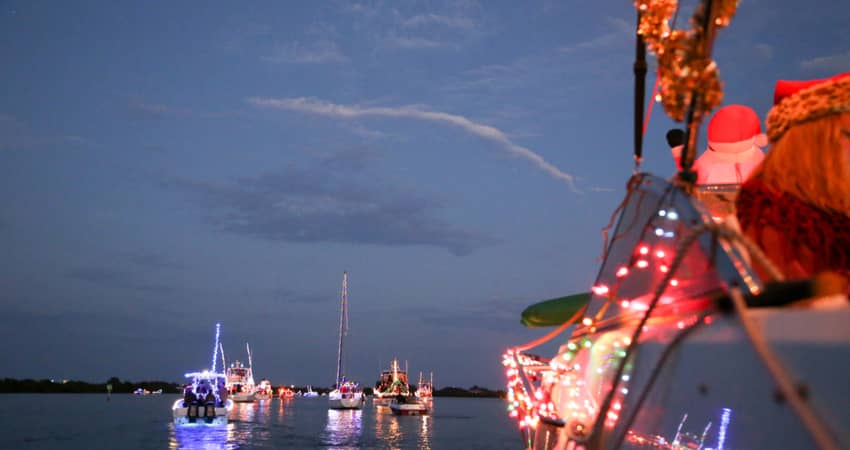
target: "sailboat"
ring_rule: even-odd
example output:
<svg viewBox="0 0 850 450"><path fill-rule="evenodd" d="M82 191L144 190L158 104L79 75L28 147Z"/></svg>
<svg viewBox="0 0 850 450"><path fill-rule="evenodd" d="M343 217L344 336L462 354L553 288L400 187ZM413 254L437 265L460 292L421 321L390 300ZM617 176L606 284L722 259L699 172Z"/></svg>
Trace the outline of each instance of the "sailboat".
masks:
<svg viewBox="0 0 850 450"><path fill-rule="evenodd" d="M666 449L783 448L850 449L850 420L847 404L850 392L837 364L850 354L850 306L840 288L830 291L825 278L788 282L757 246L724 221L734 203L725 200L738 186L697 184L691 166L700 118L708 114L703 98L721 99L720 82L699 81L672 90L662 87L664 105L680 93L689 111L681 171L672 181L635 170L627 185L627 193L606 231L618 220L603 248L602 263L591 292L552 299L527 308L522 323L558 327L534 341L508 349L503 360L508 380L507 407L520 428L523 450L662 448ZM699 62L709 75L716 66L709 53L716 28L727 25L738 2L702 0L691 21L694 31L668 30L668 14L677 8L676 2L636 0L641 25L637 34L636 85L635 162L641 161L646 38L687 35L688 45L672 39L655 46L675 56L664 61L659 57L659 78L678 81ZM551 359L526 352L571 329L570 335ZM767 282L753 269L757 263L779 281ZM838 303L826 303L809 297L836 296ZM686 418L699 427L688 430ZM672 442L663 437L676 429Z"/></svg>
<svg viewBox="0 0 850 450"><path fill-rule="evenodd" d="M344 337L347 332L348 326L347 281L347 272L343 272L343 278L341 300L341 307L339 333L338 358L336 381L333 392L328 393L329 409L361 409L365 401L362 390L358 383L347 380L344 372L343 361Z"/></svg>

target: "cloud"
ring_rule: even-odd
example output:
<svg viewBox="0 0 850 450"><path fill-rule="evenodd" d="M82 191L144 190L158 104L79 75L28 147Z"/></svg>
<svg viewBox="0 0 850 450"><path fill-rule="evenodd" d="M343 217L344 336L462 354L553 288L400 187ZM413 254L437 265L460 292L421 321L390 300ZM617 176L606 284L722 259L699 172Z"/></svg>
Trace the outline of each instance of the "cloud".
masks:
<svg viewBox="0 0 850 450"><path fill-rule="evenodd" d="M454 126L476 136L495 143L512 154L519 156L531 162L537 167L553 177L566 183L571 190L578 192L574 183L574 176L563 172L548 162L540 155L527 148L514 143L505 133L494 127L478 123L462 116L442 112L430 111L415 106L393 107L367 107L340 105L311 98L286 98L280 99L251 97L247 101L254 106L295 111L345 119L353 119L372 116L377 117L405 118L446 124Z"/></svg>
<svg viewBox="0 0 850 450"><path fill-rule="evenodd" d="M335 42L323 39L306 45L298 42L293 42L277 46L269 55L260 58L264 61L277 64L314 64L343 63L349 60L341 51Z"/></svg>
<svg viewBox="0 0 850 450"><path fill-rule="evenodd" d="M562 47L558 50L562 53L571 53L586 50L599 50L608 49L624 42L628 42L629 37L634 35L635 31L635 25L623 19L612 17L607 17L605 27L611 31L588 40Z"/></svg>
<svg viewBox="0 0 850 450"><path fill-rule="evenodd" d="M152 283L139 282L136 277L131 273L111 268L99 267L85 267L72 269L67 272L67 276L79 280L109 288L129 289L137 292L163 294L175 291L173 287Z"/></svg>
<svg viewBox="0 0 850 450"><path fill-rule="evenodd" d="M816 57L802 61L800 65L802 69L810 71L819 71L831 73L850 71L850 51L848 51L843 53Z"/></svg>
<svg viewBox="0 0 850 450"><path fill-rule="evenodd" d="M0 151L7 150L21 150L57 146L75 146L86 142L82 137L74 135L44 136L38 135L31 130L27 125L19 121L13 116L4 114L0 114Z"/></svg>
<svg viewBox="0 0 850 450"><path fill-rule="evenodd" d="M463 17L453 17L435 14L422 14L411 17L403 21L403 26L408 27L420 27L434 24L452 28L470 29L475 27L475 23L470 19Z"/></svg>
<svg viewBox="0 0 850 450"><path fill-rule="evenodd" d="M599 187L595 186L590 188L591 193L592 192L613 192L617 190L613 188L603 187Z"/></svg>
<svg viewBox="0 0 850 450"><path fill-rule="evenodd" d="M405 37L392 34L384 38L383 42L386 47L406 49L423 49L438 48L448 44L438 41L420 37Z"/></svg>
<svg viewBox="0 0 850 450"><path fill-rule="evenodd" d="M445 205L441 201L412 193L399 186L380 186L379 180L346 168L351 165L364 165L369 156L362 156L355 151L347 154L323 156L315 165L305 168L290 167L278 173L269 173L224 184L181 179L171 181L169 185L194 194L207 209L207 221L221 231L266 240L299 243L321 242L394 246L428 246L444 248L456 255L466 255L479 248L497 243L495 239L477 233L456 228L435 217Z"/></svg>
<svg viewBox="0 0 850 450"><path fill-rule="evenodd" d="M159 119L173 112L173 109L165 105L159 104L150 104L138 102L133 102L127 105L131 115L137 118L146 118Z"/></svg>

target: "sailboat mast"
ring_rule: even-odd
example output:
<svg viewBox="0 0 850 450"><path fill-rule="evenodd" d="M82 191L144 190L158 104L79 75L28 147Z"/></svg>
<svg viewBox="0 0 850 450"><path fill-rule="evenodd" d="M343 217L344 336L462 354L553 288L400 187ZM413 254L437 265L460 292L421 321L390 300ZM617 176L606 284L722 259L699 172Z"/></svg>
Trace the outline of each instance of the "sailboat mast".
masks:
<svg viewBox="0 0 850 450"><path fill-rule="evenodd" d="M339 388L340 382L340 377L342 373L342 362L343 340L343 336L345 332L345 328L347 325L347 272L343 272L343 277L341 298L341 307L339 331L338 358L336 381L337 388Z"/></svg>

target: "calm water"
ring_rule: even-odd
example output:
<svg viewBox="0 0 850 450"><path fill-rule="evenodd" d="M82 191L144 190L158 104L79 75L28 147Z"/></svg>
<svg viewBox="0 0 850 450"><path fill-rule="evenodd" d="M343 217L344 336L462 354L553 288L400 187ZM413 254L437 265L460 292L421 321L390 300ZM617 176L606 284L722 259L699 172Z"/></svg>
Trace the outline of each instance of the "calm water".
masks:
<svg viewBox="0 0 850 450"><path fill-rule="evenodd" d="M503 400L488 399L436 398L432 416L396 417L385 407L374 407L369 401L362 411L328 411L326 398L296 398L283 401L276 399L267 403L235 404L228 426L175 428L171 421L171 405L179 397L175 395L139 396L114 394L108 403L105 395L87 394L0 394L0 448L5 449L213 449L252 448L331 449L517 449L522 447L516 423L507 417Z"/></svg>

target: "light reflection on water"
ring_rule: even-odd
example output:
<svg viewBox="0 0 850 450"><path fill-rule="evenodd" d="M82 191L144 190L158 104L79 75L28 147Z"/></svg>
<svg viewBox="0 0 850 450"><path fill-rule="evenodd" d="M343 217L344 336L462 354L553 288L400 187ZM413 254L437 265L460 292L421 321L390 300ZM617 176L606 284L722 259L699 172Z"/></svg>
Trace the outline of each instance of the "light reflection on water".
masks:
<svg viewBox="0 0 850 450"><path fill-rule="evenodd" d="M232 449L239 448L234 442L235 423L228 423L227 425L211 426L203 424L193 424L176 427L172 422L169 426L169 449L174 450L180 449L205 450L217 450Z"/></svg>
<svg viewBox="0 0 850 450"><path fill-rule="evenodd" d="M416 448L420 450L431 450L432 422L433 418L429 415L413 416L397 416L392 414L390 408L383 406L377 406L375 410L375 419L374 428L376 441L381 443L388 449L398 450L404 448L410 448L410 439L416 438Z"/></svg>
<svg viewBox="0 0 850 450"><path fill-rule="evenodd" d="M322 442L330 449L350 449L359 448L360 444L360 437L362 430L362 410L328 410L327 419L327 424L322 436Z"/></svg>

